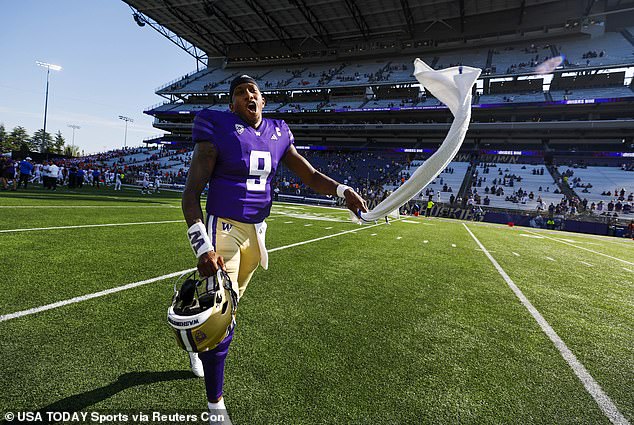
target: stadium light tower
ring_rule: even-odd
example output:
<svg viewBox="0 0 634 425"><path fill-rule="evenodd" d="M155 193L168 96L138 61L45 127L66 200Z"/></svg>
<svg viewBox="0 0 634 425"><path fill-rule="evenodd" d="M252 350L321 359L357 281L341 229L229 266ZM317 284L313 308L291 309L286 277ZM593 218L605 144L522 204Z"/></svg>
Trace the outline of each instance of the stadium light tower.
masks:
<svg viewBox="0 0 634 425"><path fill-rule="evenodd" d="M132 118L120 115L118 118L124 121L125 121L125 125L124 144L124 150L127 146L127 130L128 122L134 122L134 120Z"/></svg>
<svg viewBox="0 0 634 425"><path fill-rule="evenodd" d="M75 131L76 129L80 129L81 127L77 125L71 124L66 125L73 130L72 133L72 145L74 148L74 143Z"/></svg>
<svg viewBox="0 0 634 425"><path fill-rule="evenodd" d="M51 69L55 71L59 71L63 68L61 66L47 63L39 61L36 61L36 64L47 69L46 91L45 102L44 122L43 127L43 138L42 142L45 142L46 133L47 111L48 96L49 88L49 75Z"/></svg>

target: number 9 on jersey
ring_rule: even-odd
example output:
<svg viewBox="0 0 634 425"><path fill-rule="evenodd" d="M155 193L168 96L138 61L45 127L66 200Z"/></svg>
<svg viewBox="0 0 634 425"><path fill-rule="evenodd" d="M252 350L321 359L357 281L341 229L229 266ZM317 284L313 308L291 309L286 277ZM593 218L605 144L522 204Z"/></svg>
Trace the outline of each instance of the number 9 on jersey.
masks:
<svg viewBox="0 0 634 425"><path fill-rule="evenodd" d="M266 182L271 170L272 164L271 157L271 153L266 151L257 151L251 151L250 158L249 177L255 177L246 179L246 186L248 191L262 192L266 190Z"/></svg>

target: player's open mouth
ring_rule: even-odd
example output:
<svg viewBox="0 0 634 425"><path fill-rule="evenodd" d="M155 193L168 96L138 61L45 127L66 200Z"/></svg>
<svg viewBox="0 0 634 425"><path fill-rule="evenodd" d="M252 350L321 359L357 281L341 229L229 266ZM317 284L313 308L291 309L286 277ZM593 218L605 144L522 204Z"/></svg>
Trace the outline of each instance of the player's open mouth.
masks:
<svg viewBox="0 0 634 425"><path fill-rule="evenodd" d="M254 113L257 112L257 106L255 102L253 101L252 101L248 103L247 108L250 111Z"/></svg>

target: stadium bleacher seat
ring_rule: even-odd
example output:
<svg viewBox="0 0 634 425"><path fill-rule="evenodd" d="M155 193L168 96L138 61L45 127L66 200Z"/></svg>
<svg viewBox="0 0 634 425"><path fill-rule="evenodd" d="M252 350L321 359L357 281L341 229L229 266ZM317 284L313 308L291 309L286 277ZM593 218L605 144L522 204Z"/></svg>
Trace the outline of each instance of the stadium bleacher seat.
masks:
<svg viewBox="0 0 634 425"><path fill-rule="evenodd" d="M480 178L486 178L486 181L482 181L481 186L472 187L483 200L487 195L490 200L489 206L498 208L528 210L536 210L538 206L538 200L540 196L546 209L550 203L558 204L564 196L560 193L556 193L558 186L551 175L543 164L534 165L530 164L514 164L497 164L489 168L489 174L483 174L484 164L479 164L477 168L478 178L474 178L474 183ZM517 202L505 199L512 196L520 190L528 194L533 193L533 199L525 199L525 204L520 197ZM496 180L495 188L503 188L503 194L498 195L486 194L486 188L492 186ZM540 170L544 169L543 174L533 174L533 170ZM505 179L505 176L519 177L521 181L511 178ZM512 179L514 186L509 186Z"/></svg>
<svg viewBox="0 0 634 425"><path fill-rule="evenodd" d="M626 200L630 193L634 192L634 171L625 171L618 167L590 166L586 168L576 168L565 166L559 166L558 170L562 175L570 170L573 174L568 180L576 194L582 199L587 198L589 203L602 201L606 204L611 201L616 200L619 196L614 196L614 192L624 189ZM572 180L577 178L581 179L579 185L591 184L592 188L586 188L584 192L584 187L575 185ZM601 195L609 192L611 195Z"/></svg>

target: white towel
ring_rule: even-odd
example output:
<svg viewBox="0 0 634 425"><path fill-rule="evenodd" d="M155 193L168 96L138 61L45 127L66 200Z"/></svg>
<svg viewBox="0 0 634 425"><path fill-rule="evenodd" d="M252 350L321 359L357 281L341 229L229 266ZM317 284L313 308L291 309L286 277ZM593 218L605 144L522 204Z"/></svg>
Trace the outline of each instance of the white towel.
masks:
<svg viewBox="0 0 634 425"><path fill-rule="evenodd" d="M448 166L459 150L464 140L469 125L471 113L471 88L481 73L481 69L464 66L454 67L436 71L417 58L414 62L415 70L414 75L419 82L440 101L446 105L454 116L454 120L440 148L413 173L407 181L373 209L367 213L361 213L361 218L365 221L371 222L389 215L414 197L431 182Z"/></svg>

